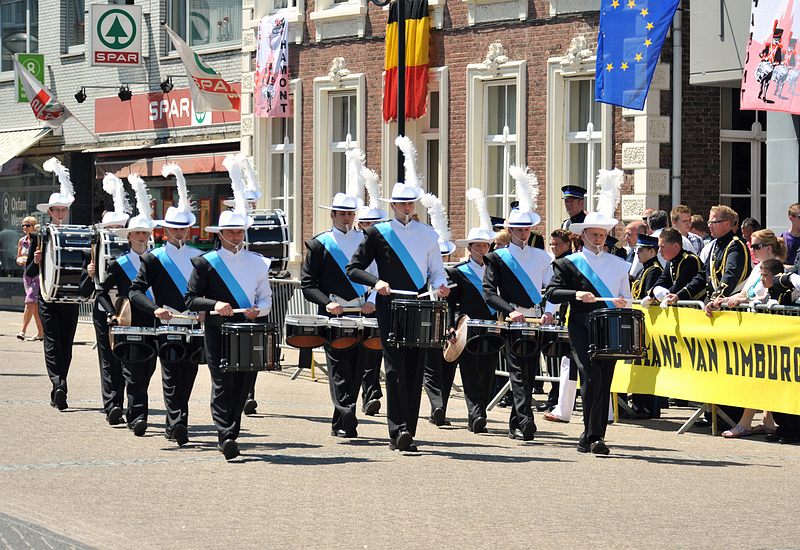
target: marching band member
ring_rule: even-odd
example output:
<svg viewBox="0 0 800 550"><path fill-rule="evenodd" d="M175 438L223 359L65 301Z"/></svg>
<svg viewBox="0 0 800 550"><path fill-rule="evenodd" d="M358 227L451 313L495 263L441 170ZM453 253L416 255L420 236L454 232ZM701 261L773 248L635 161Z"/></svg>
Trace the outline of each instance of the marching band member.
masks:
<svg viewBox="0 0 800 550"><path fill-rule="evenodd" d="M647 297L664 271L657 256L659 245L659 239L648 235L638 235L637 239L636 248L637 257L643 267L631 285L631 292L634 300L642 300Z"/></svg>
<svg viewBox="0 0 800 550"><path fill-rule="evenodd" d="M108 293L115 288L118 298L129 299L131 286L137 275L141 262L141 256L150 248L150 236L154 227L151 215L150 197L144 182L138 174L130 174L128 180L135 193L138 215L129 220L126 228L116 229L113 233L122 238L126 238L129 246L128 252L110 262L107 275L96 298L96 302L107 319L107 324L112 326L118 324L117 311ZM138 438L146 433L148 416L148 389L151 378L155 370L157 358L154 354L150 360L133 362L122 361L122 372L128 404L125 416L128 426ZM153 327L153 317L142 309L130 307L130 325L136 327ZM152 298L151 293L148 289L148 295Z"/></svg>
<svg viewBox="0 0 800 550"><path fill-rule="evenodd" d="M685 288L702 269L702 263L698 255L683 248L683 238L679 231L673 228L665 228L658 237L660 254L667 262L666 266L647 297L643 299L642 307L648 307L653 298L665 305L673 304L680 299L690 300L697 299L705 293L705 289L701 289L698 294L692 294Z"/></svg>
<svg viewBox="0 0 800 550"><path fill-rule="evenodd" d="M237 440L240 431L243 409L255 376L255 372L220 372L222 356L222 325L227 322L264 322L272 304L272 295L269 283L268 265L259 254L244 249L245 231L254 223L248 212L241 173L233 155L228 155L223 163L231 175L235 209L221 212L217 226L205 227L206 232L217 233L220 239L221 248L192 259L193 268L185 296L187 307L193 311L214 311L217 315L206 316L205 337L207 360L212 381L211 414L218 433L218 448L227 461L239 456ZM243 309L243 313L234 313L233 309Z"/></svg>
<svg viewBox="0 0 800 550"><path fill-rule="evenodd" d="M101 396L107 421L112 426L120 424L122 419L125 390L125 379L123 375L121 362L113 355L110 344L108 316L114 310L105 310L98 299L94 300L92 311L100 371L101 389ZM100 223L96 224L96 228L108 230L124 227L130 216L125 211L127 206L123 182L113 174L107 173L103 180L103 188L105 192L112 196L114 209L104 214ZM88 275L81 284L81 293L87 298L95 288L96 284L94 280L96 267L95 261L90 261L86 268Z"/></svg>
<svg viewBox="0 0 800 550"><path fill-rule="evenodd" d="M43 344L45 364L52 386L49 403L60 411L67 409L67 377L72 357L72 348L78 321L79 303L47 302L40 292L39 299L39 310L44 332ZM37 210L50 216L51 224L58 226L64 225L69 213L69 209L75 198L73 185L70 179L68 170L55 158L51 158L42 165L45 170L56 174L60 187L59 192L51 194L47 203L37 204ZM42 233L30 245L26 273L27 277L39 277L43 257L40 248Z"/></svg>
<svg viewBox="0 0 800 550"><path fill-rule="evenodd" d="M554 275L545 293L548 300L557 303L570 302L570 312L567 326L572 350L572 359L580 372L584 425L584 431L579 440L577 448L580 453L608 454L609 450L604 441L609 414L610 390L616 360L592 358L589 354L589 313L596 309L608 307L630 307L631 299L627 262L602 250L608 234L619 222L611 217L616 208L619 189L622 182L622 171L616 169L612 171L600 170L597 183L599 188L598 212L588 213L584 222L570 226L573 232L580 233L583 241L583 250L554 262ZM611 303L597 300L601 297L614 297Z"/></svg>
<svg viewBox="0 0 800 550"><path fill-rule="evenodd" d="M516 183L515 191L519 206L511 211L504 225L511 235L511 243L507 248L499 249L484 256L486 266L483 282L483 289L487 304L514 322L525 322L527 318L539 316L538 307L543 301L540 289L548 284L552 275L551 257L543 250L527 245L532 228L540 222L540 218L531 208L532 191L527 179L532 175L526 168L513 166L509 170ZM531 394L534 371L533 359L521 357L514 353L513 346L507 345L506 357L513 398L509 421L509 438L529 441L533 439L536 431L531 405L532 398ZM548 304L540 320L546 324L552 324L555 306Z"/></svg>
<svg viewBox="0 0 800 550"><path fill-rule="evenodd" d="M319 315L340 316L345 313L344 308L359 309L362 314L369 315L375 312L374 293L368 295L368 289L347 276L346 268L357 248L364 239L364 234L353 229L356 211L360 208L358 199L354 196L338 192L333 198L331 205L321 207L331 210L332 229L305 242L307 250L302 267L301 287L305 298L318 306ZM331 435L336 437L357 438L356 404L366 362L370 358L361 345L345 350L338 350L327 344L325 350L329 368L329 386L334 409L332 418ZM362 151L355 149L347 152L349 162L357 164ZM359 176L354 174L348 183Z"/></svg>
<svg viewBox="0 0 800 550"><path fill-rule="evenodd" d="M586 215L585 206L585 201L586 189L576 185L564 185L561 189L565 208L569 217L562 221L561 228L569 231L571 223L580 223L584 221Z"/></svg>
<svg viewBox="0 0 800 550"><path fill-rule="evenodd" d="M196 223L196 217L192 212L185 180L179 167L174 164L165 164L162 170L163 177L176 176L179 199L178 206L169 207L163 219L155 223L163 228L167 243L143 255L139 271L130 289L129 296L133 305L157 319L158 323L189 324L189 319L175 318L173 314L186 315L187 309L184 297L187 290L187 282L192 272L192 259L202 254L201 251L186 244L190 236L191 227ZM161 361L163 391L166 410L165 437L181 446L188 444L188 403L197 372L198 366L187 358L176 361ZM149 288L152 292L153 299L145 293Z"/></svg>
<svg viewBox="0 0 800 550"><path fill-rule="evenodd" d="M448 297L450 308L451 327L456 327L461 316L467 315L470 319L496 320L496 310L486 303L483 288L483 280L486 267L484 259L494 238L494 234L486 205L486 200L480 189L472 188L467 193L467 198L474 202L479 213L480 225L470 229L466 239L455 242L459 246L466 246L469 256L467 260L447 269L448 278L456 284ZM487 407L491 400L495 372L497 368L498 355L478 356L464 349L458 359L468 413L468 430L477 434L486 433Z"/></svg>
<svg viewBox="0 0 800 550"><path fill-rule="evenodd" d="M409 138L399 135L396 141L405 154L405 168L407 183L396 183L389 200L394 214L392 221L377 224L367 229L364 238L347 267L347 275L353 282L373 286L378 293L376 304L382 343L386 376L387 416L391 450L417 451L414 441L419 413L423 372L424 349L389 346L390 315L393 290L424 292L428 281L440 297L447 297L449 290L438 244L438 236L432 228L413 219L416 202L420 199L421 191L417 177L415 164L416 152ZM378 277L367 271L373 261L377 264Z"/></svg>

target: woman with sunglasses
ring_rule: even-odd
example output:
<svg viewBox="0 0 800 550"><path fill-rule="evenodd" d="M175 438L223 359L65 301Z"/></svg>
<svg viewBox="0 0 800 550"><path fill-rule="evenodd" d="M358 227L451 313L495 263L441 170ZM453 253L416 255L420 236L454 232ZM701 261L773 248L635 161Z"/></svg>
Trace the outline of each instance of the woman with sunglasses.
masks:
<svg viewBox="0 0 800 550"><path fill-rule="evenodd" d="M27 328L32 318L34 319L38 330L36 337L27 338L30 340L39 341L43 340L43 329L37 305L39 293L39 277L29 277L23 274L23 284L25 291L24 309L22 329L17 335L18 340L25 340ZM32 244L32 240L31 236L36 231L37 219L32 216L26 216L22 221L21 227L23 232L23 237L19 239L18 246L16 264L24 268L26 267L30 249Z"/></svg>

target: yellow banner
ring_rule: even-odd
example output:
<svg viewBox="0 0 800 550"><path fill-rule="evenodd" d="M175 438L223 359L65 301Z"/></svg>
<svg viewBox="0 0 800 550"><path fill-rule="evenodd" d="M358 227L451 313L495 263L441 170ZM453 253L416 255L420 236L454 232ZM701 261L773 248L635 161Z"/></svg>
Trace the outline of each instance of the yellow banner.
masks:
<svg viewBox="0 0 800 550"><path fill-rule="evenodd" d="M733 311L717 312L709 319L702 310L677 307L668 308L652 307L645 312L647 357L640 361L617 361L611 392L658 395L706 403L722 404L764 410L800 414L800 317Z"/></svg>

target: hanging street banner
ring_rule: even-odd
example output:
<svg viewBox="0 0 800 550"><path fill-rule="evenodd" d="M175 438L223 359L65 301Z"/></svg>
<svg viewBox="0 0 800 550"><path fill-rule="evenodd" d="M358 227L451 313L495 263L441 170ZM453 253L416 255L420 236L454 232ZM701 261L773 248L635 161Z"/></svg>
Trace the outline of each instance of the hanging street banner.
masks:
<svg viewBox="0 0 800 550"><path fill-rule="evenodd" d="M142 27L141 6L135 5L103 4L92 4L89 30L91 34L90 46L91 66L128 66L142 64Z"/></svg>
<svg viewBox="0 0 800 550"><path fill-rule="evenodd" d="M36 53L22 53L14 55L16 59L39 83L44 84L44 55ZM26 94L24 86L19 74L15 70L15 75L17 102L22 103L28 103L29 99Z"/></svg>
<svg viewBox="0 0 800 550"><path fill-rule="evenodd" d="M650 307L645 313L647 357L640 361L617 361L611 391L619 393L636 393L771 411L800 414L800 317L774 314L731 311L716 312L711 319L702 310L677 307L666 308Z"/></svg>
<svg viewBox="0 0 800 550"><path fill-rule="evenodd" d="M798 66L798 38L800 38L800 10L795 0L772 0L768 2L756 0L752 0L751 23L741 87L741 109L781 111L796 114L800 113L800 92L797 88L800 66Z"/></svg>
<svg viewBox="0 0 800 550"><path fill-rule="evenodd" d="M28 98L33 112L38 120L43 122L52 128L59 128L69 117L73 116L64 104L60 103L50 90L45 87L35 78L16 57L14 63L16 78L22 85Z"/></svg>
<svg viewBox="0 0 800 550"><path fill-rule="evenodd" d="M254 98L255 96L255 109L254 113L256 117L290 117L292 113L290 106L289 91L288 56L288 23L284 17L276 16L269 16L261 19L258 28Z"/></svg>

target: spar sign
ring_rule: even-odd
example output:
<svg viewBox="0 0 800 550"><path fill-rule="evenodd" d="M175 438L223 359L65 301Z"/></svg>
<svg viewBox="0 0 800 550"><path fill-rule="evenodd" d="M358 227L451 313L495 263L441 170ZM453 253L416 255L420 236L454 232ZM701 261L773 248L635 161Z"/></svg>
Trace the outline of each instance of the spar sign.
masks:
<svg viewBox="0 0 800 550"><path fill-rule="evenodd" d="M142 50L141 7L136 5L98 4L92 4L90 28L91 36L91 65L96 66L124 66L137 65L141 64Z"/></svg>

